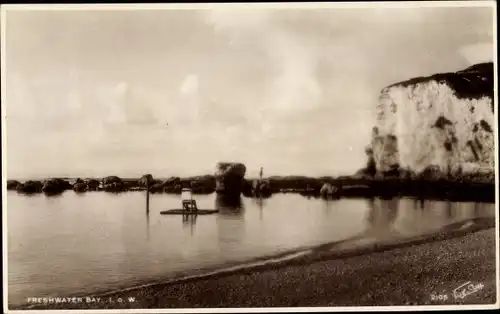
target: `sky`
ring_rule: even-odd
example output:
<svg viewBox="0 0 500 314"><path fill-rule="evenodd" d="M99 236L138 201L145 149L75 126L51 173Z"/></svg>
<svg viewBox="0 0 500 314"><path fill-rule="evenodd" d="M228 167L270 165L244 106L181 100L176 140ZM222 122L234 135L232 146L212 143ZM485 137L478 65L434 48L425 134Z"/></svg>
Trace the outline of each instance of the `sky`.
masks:
<svg viewBox="0 0 500 314"><path fill-rule="evenodd" d="M30 178L54 176L139 176L147 172L159 177L175 175L183 176L213 173L218 161L242 162L247 166L247 176L257 175L262 166L266 175L306 175L315 176L351 174L366 164L364 150L370 139L379 92L384 86L414 77L459 70L475 63L493 60L493 8L394 8L266 9L258 8L242 9L219 6L213 9L193 10L80 10L76 11L8 10L5 16L5 91L2 102L6 109L6 143L7 177L12 178Z"/></svg>

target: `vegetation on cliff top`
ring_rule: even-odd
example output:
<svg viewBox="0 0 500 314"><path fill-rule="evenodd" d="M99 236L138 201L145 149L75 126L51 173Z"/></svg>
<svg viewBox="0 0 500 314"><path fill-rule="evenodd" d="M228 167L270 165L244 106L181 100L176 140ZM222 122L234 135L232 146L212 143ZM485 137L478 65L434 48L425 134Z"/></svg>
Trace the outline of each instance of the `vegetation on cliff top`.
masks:
<svg viewBox="0 0 500 314"><path fill-rule="evenodd" d="M455 72L443 73L439 73L425 77L417 77L390 85L385 89L397 86L406 87L412 85L433 81L441 82L447 84L452 89L453 89L457 97L462 99L467 98L478 99L484 97L490 97L492 100L491 110L494 111L493 98L494 100L494 69L493 62L487 62L474 65L463 70Z"/></svg>

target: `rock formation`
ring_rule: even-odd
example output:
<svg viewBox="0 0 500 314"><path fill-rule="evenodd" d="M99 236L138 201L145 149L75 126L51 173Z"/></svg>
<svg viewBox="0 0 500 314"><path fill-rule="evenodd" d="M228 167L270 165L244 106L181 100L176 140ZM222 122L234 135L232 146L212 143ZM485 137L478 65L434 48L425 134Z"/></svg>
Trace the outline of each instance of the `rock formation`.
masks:
<svg viewBox="0 0 500 314"><path fill-rule="evenodd" d="M448 175L465 172L481 172L494 173L494 140L493 63L481 63L455 73L436 74L432 76L413 79L386 87L381 92L376 125L373 129L371 148L378 173L389 173L403 169L416 173L420 173L431 166Z"/></svg>
<svg viewBox="0 0 500 314"><path fill-rule="evenodd" d="M368 160L366 166L363 168L357 171L354 176L357 178L364 178L368 177L369 178L373 178L376 174L377 170L377 166L374 158L373 151L370 145L365 149L365 151Z"/></svg>
<svg viewBox="0 0 500 314"><path fill-rule="evenodd" d="M15 180L7 180L7 190L16 190L21 183L19 181Z"/></svg>
<svg viewBox="0 0 500 314"><path fill-rule="evenodd" d="M83 182L78 182L80 183L75 183L73 186L73 190L78 193L85 192L89 189L88 188L87 184Z"/></svg>
<svg viewBox="0 0 500 314"><path fill-rule="evenodd" d="M258 197L270 197L272 193L270 186L270 182L267 180L253 180L252 185L252 192L253 196Z"/></svg>
<svg viewBox="0 0 500 314"><path fill-rule="evenodd" d="M190 179L190 187L193 192L193 193L202 194L209 194L215 191L216 187L216 181L215 176L209 175L205 175L207 176L198 176Z"/></svg>
<svg viewBox="0 0 500 314"><path fill-rule="evenodd" d="M181 179L178 177L171 177L163 182L159 182L152 186L152 191L156 192L173 193L177 194L181 193L182 187Z"/></svg>
<svg viewBox="0 0 500 314"><path fill-rule="evenodd" d="M284 177L278 176L272 176L268 178L270 184L270 188L273 192L284 191L296 191L294 192L303 191L308 191L313 193L319 193L320 188L321 190L322 182L316 178L301 176L288 176Z"/></svg>
<svg viewBox="0 0 500 314"><path fill-rule="evenodd" d="M100 182L98 180L94 179L93 179L84 180L88 190L91 191L98 191L100 187Z"/></svg>
<svg viewBox="0 0 500 314"><path fill-rule="evenodd" d="M324 198L330 198L336 196L338 189L337 187L329 183L324 183L320 190L320 196Z"/></svg>
<svg viewBox="0 0 500 314"><path fill-rule="evenodd" d="M220 194L234 195L238 195L242 192L244 183L243 180L246 171L246 167L241 163L233 163L219 162L216 167L215 177L216 183L216 192Z"/></svg>
<svg viewBox="0 0 500 314"><path fill-rule="evenodd" d="M154 184L154 179L152 175L150 174L144 174L139 180L139 185L148 189L149 189L152 184Z"/></svg>
<svg viewBox="0 0 500 314"><path fill-rule="evenodd" d="M171 177L165 181L165 185L168 186L174 186L178 184L180 184L181 180L180 177Z"/></svg>
<svg viewBox="0 0 500 314"><path fill-rule="evenodd" d="M18 185L16 190L21 193L25 193L29 194L34 193L38 193L42 192L43 184L41 181L29 180L25 182L19 185Z"/></svg>
<svg viewBox="0 0 500 314"><path fill-rule="evenodd" d="M51 178L53 179L49 179L44 182L42 188L42 192L46 193L47 194L59 194L66 190L72 189L72 185L69 182L62 179L56 178Z"/></svg>
<svg viewBox="0 0 500 314"><path fill-rule="evenodd" d="M111 192L119 192L124 190L125 186L123 180L116 176L109 176L102 179L103 190Z"/></svg>

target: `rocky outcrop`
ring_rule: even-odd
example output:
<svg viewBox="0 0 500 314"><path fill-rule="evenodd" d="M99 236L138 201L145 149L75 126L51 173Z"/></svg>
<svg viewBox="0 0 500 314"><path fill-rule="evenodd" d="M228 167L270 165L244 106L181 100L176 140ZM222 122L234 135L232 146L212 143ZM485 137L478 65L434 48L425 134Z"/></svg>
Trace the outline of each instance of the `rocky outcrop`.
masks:
<svg viewBox="0 0 500 314"><path fill-rule="evenodd" d="M102 179L102 183L105 184L117 183L121 183L122 181L123 180L116 176L107 176Z"/></svg>
<svg viewBox="0 0 500 314"><path fill-rule="evenodd" d="M152 175L150 174L144 174L139 180L138 184L142 187L149 188L153 183L154 185L154 179Z"/></svg>
<svg viewBox="0 0 500 314"><path fill-rule="evenodd" d="M177 194L181 192L182 189L181 180L179 177L170 177L170 178L164 181L156 180L153 181L150 186L150 191L154 193L173 193Z"/></svg>
<svg viewBox="0 0 500 314"><path fill-rule="evenodd" d="M165 183L165 186L173 186L177 185L181 183L181 181L180 177L172 177L168 178L164 183Z"/></svg>
<svg viewBox="0 0 500 314"><path fill-rule="evenodd" d="M80 193L88 191L96 191L100 190L100 185L102 184L98 181L100 180L92 179L86 179L84 180L80 178L76 179L72 186L72 189L76 192Z"/></svg>
<svg viewBox="0 0 500 314"><path fill-rule="evenodd" d="M234 195L238 195L242 192L244 183L243 179L246 171L245 165L241 163L233 163L219 162L216 167L215 177L216 185L216 192L220 194Z"/></svg>
<svg viewBox="0 0 500 314"><path fill-rule="evenodd" d="M104 191L113 192L117 192L124 191L125 189L125 184L124 184L123 180L116 176L109 176L102 179L102 183L103 189Z"/></svg>
<svg viewBox="0 0 500 314"><path fill-rule="evenodd" d="M269 180L253 180L252 183L252 195L256 197L269 197L273 194L272 193Z"/></svg>
<svg viewBox="0 0 500 314"><path fill-rule="evenodd" d="M330 198L334 197L338 195L339 189L335 186L332 184L328 183L324 183L320 190L320 196L324 198Z"/></svg>
<svg viewBox="0 0 500 314"><path fill-rule="evenodd" d="M440 172L450 175L480 172L494 173L494 138L493 63L482 63L454 73L437 74L429 77L416 78L389 86L383 89L380 96L376 126L374 126L370 148L377 172L390 175L398 172L402 169L419 174L429 167L434 167Z"/></svg>
<svg viewBox="0 0 500 314"><path fill-rule="evenodd" d="M207 176L199 176L191 178L190 183L190 187L194 194L209 194L214 192L216 188L216 181L215 176L209 175L205 175Z"/></svg>
<svg viewBox="0 0 500 314"><path fill-rule="evenodd" d="M269 183L271 191L276 192L282 191L284 192L288 191L297 192L305 192L314 194L319 192L322 186L322 182L316 178L307 177L303 176L289 176L283 177L277 176L273 176L268 178Z"/></svg>
<svg viewBox="0 0 500 314"><path fill-rule="evenodd" d="M16 180L7 180L7 190L15 190L17 189L20 184L21 186L21 182L20 182Z"/></svg>
<svg viewBox="0 0 500 314"><path fill-rule="evenodd" d="M31 194L32 193L38 193L42 192L43 184L41 181L31 180L29 180L25 182L19 185L18 185L16 190L21 193Z"/></svg>
<svg viewBox="0 0 500 314"><path fill-rule="evenodd" d="M371 147L367 147L365 151L368 160L366 166L355 173L355 177L360 178L372 178L376 175L377 171L377 168L373 153L373 151Z"/></svg>
<svg viewBox="0 0 500 314"><path fill-rule="evenodd" d="M75 183L73 186L73 190L76 192L80 193L85 192L88 190L88 187L86 183L84 182L78 182L80 183Z"/></svg>
<svg viewBox="0 0 500 314"><path fill-rule="evenodd" d="M62 179L56 178L51 178L53 179L46 180L43 184L42 188L42 192L46 193L47 194L59 194L67 190L72 189L72 185L69 182Z"/></svg>
<svg viewBox="0 0 500 314"><path fill-rule="evenodd" d="M253 180L249 180L245 179L243 181L243 187L242 192L243 196L248 197L253 197L253 185L252 187Z"/></svg>
<svg viewBox="0 0 500 314"><path fill-rule="evenodd" d="M100 182L98 180L94 179L87 179L89 180L85 180L85 183L88 191L98 191L100 187Z"/></svg>
<svg viewBox="0 0 500 314"><path fill-rule="evenodd" d="M162 192L167 193L180 194L182 190L183 186L180 184L174 184L176 185L171 185L163 187L163 188Z"/></svg>

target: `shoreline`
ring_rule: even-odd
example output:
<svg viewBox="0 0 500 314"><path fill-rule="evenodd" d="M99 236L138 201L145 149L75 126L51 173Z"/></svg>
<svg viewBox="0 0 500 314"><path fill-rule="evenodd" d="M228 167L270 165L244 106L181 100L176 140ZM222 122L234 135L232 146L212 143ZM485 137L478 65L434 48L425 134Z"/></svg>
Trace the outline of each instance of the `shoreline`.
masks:
<svg viewBox="0 0 500 314"><path fill-rule="evenodd" d="M162 289L171 286L194 284L201 281L222 280L227 277L249 275L269 271L279 271L291 267L307 268L311 265L321 262L338 261L381 253L388 251L416 247L429 244L466 237L477 232L492 230L495 226L495 219L489 218L478 218L449 225L431 234L418 236L410 238L403 238L358 245L351 243L366 240L361 236L357 236L347 239L312 247L303 247L273 255L255 258L245 262L235 263L202 269L182 273L166 279L146 282L142 284L115 290L97 292L91 295L96 298L116 298L125 295L141 294L146 291ZM64 308L59 304L31 304L26 304L9 305L9 309L17 310L30 309L41 309ZM67 304L68 308L98 308L91 304ZM66 297L82 297L73 294ZM108 304L103 308L113 308Z"/></svg>

